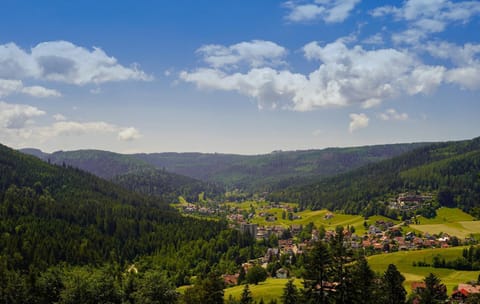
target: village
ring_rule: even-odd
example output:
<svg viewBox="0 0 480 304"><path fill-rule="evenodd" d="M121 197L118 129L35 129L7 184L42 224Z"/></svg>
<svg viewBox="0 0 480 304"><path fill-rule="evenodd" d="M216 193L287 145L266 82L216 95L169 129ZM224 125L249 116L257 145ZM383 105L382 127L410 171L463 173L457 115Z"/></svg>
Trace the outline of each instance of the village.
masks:
<svg viewBox="0 0 480 304"><path fill-rule="evenodd" d="M305 223L295 204L264 202L261 204L252 203L247 207L241 208L233 203L216 207L197 206L192 204L183 207L183 212L187 214L200 214L208 216L221 216L228 220L230 227L238 229L243 233L255 237L256 241L265 244L275 244L275 246L268 246L262 256L242 264L243 270L247 273L249 269L257 265L269 270L271 277L283 279L296 276L290 272L289 263L305 253L318 241L330 242L339 233L343 234L343 246L354 251L360 251L366 256L390 253L401 251L414 251L431 248L447 248L459 246L476 244L477 240L472 237L461 238L444 232L440 233L420 233L409 228L410 224L418 223L418 218L414 216L403 221L385 218L371 220L365 219L359 232L353 225L343 226L341 232L331 225L326 228L321 224L335 222L335 217L344 215L328 211L324 212L320 221ZM432 198L430 194L424 195L409 194L401 193L396 199L386 203L390 209L400 212L414 212L428 204ZM480 293L480 286L464 282L460 284L450 297L459 303L471 293ZM227 286L237 285L239 273L222 275ZM425 287L423 282L413 282L410 287L412 291ZM282 266L273 267L269 266L276 261L283 261Z"/></svg>

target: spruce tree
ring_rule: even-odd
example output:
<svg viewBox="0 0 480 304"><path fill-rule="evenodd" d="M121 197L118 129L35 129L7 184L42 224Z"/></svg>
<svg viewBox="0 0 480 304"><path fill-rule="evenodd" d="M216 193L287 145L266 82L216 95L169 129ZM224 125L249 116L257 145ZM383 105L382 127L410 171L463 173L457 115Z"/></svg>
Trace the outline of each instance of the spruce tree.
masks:
<svg viewBox="0 0 480 304"><path fill-rule="evenodd" d="M240 304L253 304L253 298L248 284L247 283L244 287L241 297Z"/></svg>
<svg viewBox="0 0 480 304"><path fill-rule="evenodd" d="M298 294L298 290L294 283L295 282L291 279L286 283L283 294L281 298L282 300L282 304L294 304L298 303L299 298Z"/></svg>
<svg viewBox="0 0 480 304"><path fill-rule="evenodd" d="M350 299L348 302L361 304L365 304L376 303L376 299L374 299L375 281L375 274L371 269L365 257L361 256L356 263L352 268L346 280L347 289L350 291L346 296Z"/></svg>
<svg viewBox="0 0 480 304"><path fill-rule="evenodd" d="M389 264L383 276L382 289L384 296L382 303L389 304L400 304L405 303L406 297L407 292L403 286L403 282L405 281L405 277L399 272L394 264Z"/></svg>
<svg viewBox="0 0 480 304"><path fill-rule="evenodd" d="M426 287L421 291L419 295L421 304L430 304L443 303L447 298L447 292L446 287L436 275L431 273L423 279L424 280Z"/></svg>
<svg viewBox="0 0 480 304"><path fill-rule="evenodd" d="M314 245L307 258L306 264L305 268L306 272L304 276L304 295L305 301L311 301L314 303L326 303L326 298L325 283L329 281L329 276L332 265L332 256L326 244L322 241L317 241Z"/></svg>

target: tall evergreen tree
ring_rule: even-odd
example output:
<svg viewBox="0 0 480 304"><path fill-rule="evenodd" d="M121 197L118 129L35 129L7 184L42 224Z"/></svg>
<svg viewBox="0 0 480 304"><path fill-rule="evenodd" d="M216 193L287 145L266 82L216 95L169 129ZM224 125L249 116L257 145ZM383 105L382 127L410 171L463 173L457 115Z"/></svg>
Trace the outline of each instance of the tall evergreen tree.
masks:
<svg viewBox="0 0 480 304"><path fill-rule="evenodd" d="M349 296L347 294L349 291L346 285L346 281L347 275L345 267L347 263L351 261L351 251L345 246L344 241L343 226L337 226L335 230L335 235L331 242L332 254L332 260L333 280L338 283L335 294L336 302L339 303L346 303Z"/></svg>
<svg viewBox="0 0 480 304"><path fill-rule="evenodd" d="M382 303L387 304L403 304L406 300L406 296L407 292L403 286L403 282L405 281L405 277L399 272L394 264L389 264L384 274L381 287L381 291L383 294Z"/></svg>
<svg viewBox="0 0 480 304"><path fill-rule="evenodd" d="M367 304L371 304L378 303L374 296L375 286L375 273L371 269L367 261L363 255L357 261L355 265L351 267L349 275L346 281L347 288L351 291L347 295L349 299L349 303Z"/></svg>
<svg viewBox="0 0 480 304"><path fill-rule="evenodd" d="M326 244L322 241L317 241L307 257L306 264L306 272L304 276L304 297L306 302L319 303L323 304L326 303L326 296L325 283L329 281L329 277L332 265L332 256Z"/></svg>
<svg viewBox="0 0 480 304"><path fill-rule="evenodd" d="M253 304L253 298L248 284L246 284L243 289L240 301L240 304Z"/></svg>
<svg viewBox="0 0 480 304"><path fill-rule="evenodd" d="M425 288L420 291L419 296L420 300L420 304L431 304L444 303L447 298L447 290L445 285L441 283L441 281L435 274L431 273L424 278Z"/></svg>
<svg viewBox="0 0 480 304"><path fill-rule="evenodd" d="M299 300L299 296L297 287L295 285L293 280L291 278L286 284L281 298L282 300L282 304L297 304Z"/></svg>
<svg viewBox="0 0 480 304"><path fill-rule="evenodd" d="M204 298L202 303L223 304L224 302L224 283L220 276L215 272L210 272L205 280L202 281L202 287L204 294Z"/></svg>

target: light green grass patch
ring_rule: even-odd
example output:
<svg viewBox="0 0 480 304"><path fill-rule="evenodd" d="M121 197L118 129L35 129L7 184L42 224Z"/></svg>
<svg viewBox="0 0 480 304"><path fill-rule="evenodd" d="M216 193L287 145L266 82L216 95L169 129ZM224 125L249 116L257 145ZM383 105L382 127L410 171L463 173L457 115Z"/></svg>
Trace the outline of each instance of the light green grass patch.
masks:
<svg viewBox="0 0 480 304"><path fill-rule="evenodd" d="M280 225L287 227L293 225L306 225L313 221L315 226L319 227L323 225L327 230L333 230L338 226L342 226L346 228L348 226L353 226L357 234L362 234L366 231L364 224L365 219L359 215L353 215L331 212L327 210L306 210L293 214L300 217L299 219L290 220L286 219L282 219L283 208L269 208L271 209L257 210L256 215L250 222L265 226ZM377 220L390 221L396 224L400 222L381 216L372 216L367 221L367 225L374 224ZM272 222L267 222L265 218L258 216L260 212L267 212L276 216L277 220ZM332 213L333 217L328 219L324 218L328 213ZM292 204L290 205L294 206L296 205Z"/></svg>
<svg viewBox="0 0 480 304"><path fill-rule="evenodd" d="M454 287L459 284L477 279L480 271L459 271L451 269L436 268L430 267L414 267L412 262L424 261L431 264L435 255L440 255L447 260L456 258L462 256L462 250L467 247L454 247L450 248L429 249L414 251L405 251L386 254L375 255L368 258L369 265L375 272L384 273L389 264L395 264L399 271L405 276L406 280L404 285L409 294L411 291L411 282L422 281L429 273L433 273L437 275L447 287L449 294L452 292Z"/></svg>
<svg viewBox="0 0 480 304"><path fill-rule="evenodd" d="M419 216L418 219L420 221L420 225L427 224L440 224L457 222L464 221L471 221L475 219L470 215L457 208L450 208L442 207L437 209L437 213L436 217L429 219Z"/></svg>
<svg viewBox="0 0 480 304"><path fill-rule="evenodd" d="M285 286L289 279L268 278L265 282L262 282L257 285L248 285L254 299L258 301L263 298L264 301L268 303L270 300L275 299L279 301L283 293ZM225 289L224 299L228 299L231 294L235 299L239 300L243 291L245 285L240 285ZM302 280L296 278L294 282L298 289L303 288Z"/></svg>
<svg viewBox="0 0 480 304"><path fill-rule="evenodd" d="M412 228L420 231L424 233L437 234L442 233L447 233L452 236L456 236L460 238L464 238L468 237L472 234L478 233L480 230L480 221L468 221L464 222L460 222L448 223L442 224L410 225Z"/></svg>

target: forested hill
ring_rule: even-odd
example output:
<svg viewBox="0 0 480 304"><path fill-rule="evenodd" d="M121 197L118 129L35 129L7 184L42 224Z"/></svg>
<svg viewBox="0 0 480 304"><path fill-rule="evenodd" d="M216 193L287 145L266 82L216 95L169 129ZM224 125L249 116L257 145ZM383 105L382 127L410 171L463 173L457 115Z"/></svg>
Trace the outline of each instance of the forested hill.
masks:
<svg viewBox="0 0 480 304"><path fill-rule="evenodd" d="M61 262L80 265L98 265L111 260L122 261L131 260L135 257L151 253L165 246L178 245L191 240L212 238L227 226L220 222L209 222L185 218L169 207L166 203L130 192L114 184L81 170L63 166L51 165L36 158L0 145L0 264L8 269L43 269Z"/></svg>
<svg viewBox="0 0 480 304"><path fill-rule="evenodd" d="M314 209L327 208L334 210L343 210L349 213L375 212L374 208L383 207L377 204L397 195L402 192L411 191L430 192L434 194L441 194L440 203L450 206L457 206L475 215L480 217L480 138L464 141L440 143L422 147L397 157L374 164L368 165L353 171L306 186L300 187L292 187L272 194L270 200L283 200L299 202L304 207L309 207Z"/></svg>
<svg viewBox="0 0 480 304"><path fill-rule="evenodd" d="M295 185L305 185L312 181L350 171L366 164L373 163L400 155L419 147L427 145L426 143L415 143L411 144L397 144L342 148L329 148L321 150L289 151L278 151L262 155L247 155L192 153L162 153L125 155L111 152L95 150L61 151L48 154L35 149L26 149L22 150L52 163L69 165L80 168L101 177L109 179L130 189L148 194L163 195L171 199L179 195L185 196L190 200L195 200L200 192L205 192L207 197L219 197L224 189L218 185L223 185L230 189L238 189L252 193L257 192L272 191Z"/></svg>
<svg viewBox="0 0 480 304"><path fill-rule="evenodd" d="M159 168L164 168L168 171L192 177L206 181L219 182L224 184L231 188L237 188L253 192L257 191L269 191L282 188L289 185L306 183L313 178L320 178L332 176L354 169L366 164L376 162L393 157L425 145L423 142L413 144L399 144L370 146L346 148L329 148L321 150L289 151L277 151L269 154L248 156L242 155L222 154L184 153L170 153L136 154L135 156Z"/></svg>
<svg viewBox="0 0 480 304"><path fill-rule="evenodd" d="M221 186L213 183L203 182L194 178L168 172L158 168L140 159L130 155L124 155L106 151L96 150L60 151L49 154L36 149L23 149L22 152L36 156L46 161L54 164L70 166L81 169L111 181L124 187L129 190L144 194L156 196L168 201L176 201L179 195L190 201L196 201L200 193L204 192L206 196L211 198L221 196L224 192Z"/></svg>

